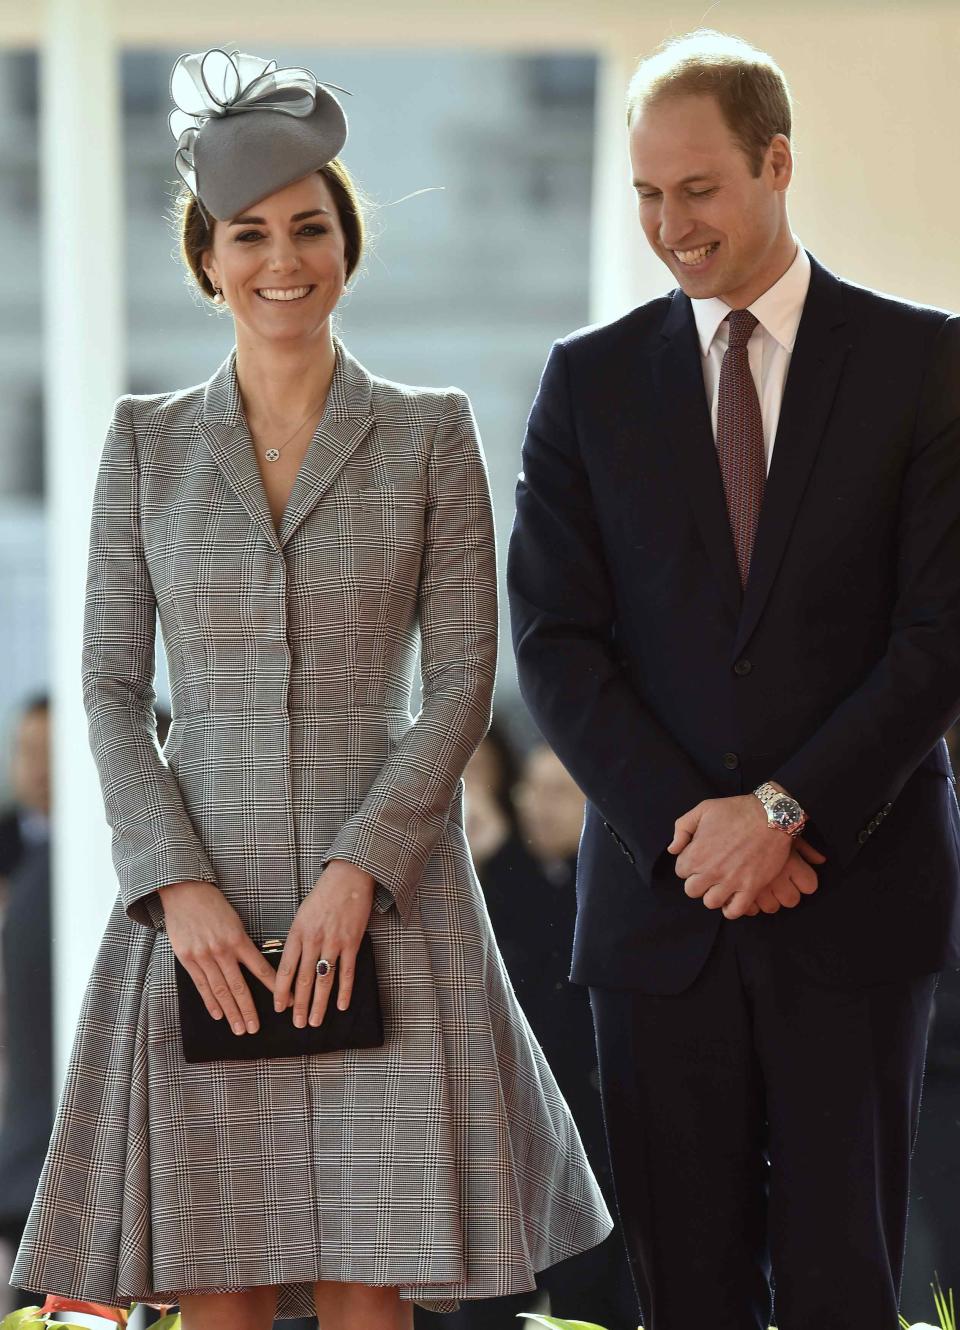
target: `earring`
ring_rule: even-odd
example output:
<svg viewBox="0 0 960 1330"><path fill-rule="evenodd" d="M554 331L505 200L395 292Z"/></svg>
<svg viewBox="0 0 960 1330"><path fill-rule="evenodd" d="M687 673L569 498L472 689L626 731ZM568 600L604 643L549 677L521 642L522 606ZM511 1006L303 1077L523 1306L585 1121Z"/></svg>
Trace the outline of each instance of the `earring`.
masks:
<svg viewBox="0 0 960 1330"><path fill-rule="evenodd" d="M215 287L214 289L215 293L213 298L213 302L215 305L222 306L225 302L221 288Z"/></svg>

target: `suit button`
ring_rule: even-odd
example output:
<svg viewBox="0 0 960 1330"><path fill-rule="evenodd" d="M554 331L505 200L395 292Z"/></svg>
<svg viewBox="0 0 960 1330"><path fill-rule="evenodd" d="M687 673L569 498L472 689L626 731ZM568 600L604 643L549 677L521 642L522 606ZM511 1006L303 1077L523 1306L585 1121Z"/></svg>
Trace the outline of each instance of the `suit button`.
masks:
<svg viewBox="0 0 960 1330"><path fill-rule="evenodd" d="M860 845L864 845L868 841L870 833L866 830L861 830L858 835L858 841Z"/></svg>
<svg viewBox="0 0 960 1330"><path fill-rule="evenodd" d="M730 752L723 754L722 762L725 768L732 771L738 769L740 765L740 760L737 754Z"/></svg>
<svg viewBox="0 0 960 1330"><path fill-rule="evenodd" d="M739 659L734 666L734 672L737 676L742 677L749 675L752 669L752 665L750 661L746 659Z"/></svg>

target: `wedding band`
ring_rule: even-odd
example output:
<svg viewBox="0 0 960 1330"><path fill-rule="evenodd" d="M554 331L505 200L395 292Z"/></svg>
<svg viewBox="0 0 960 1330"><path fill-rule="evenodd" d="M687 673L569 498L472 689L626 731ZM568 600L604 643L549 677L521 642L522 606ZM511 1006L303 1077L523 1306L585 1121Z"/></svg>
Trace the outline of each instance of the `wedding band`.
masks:
<svg viewBox="0 0 960 1330"><path fill-rule="evenodd" d="M327 978L334 970L336 962L331 962L321 957L316 964L316 972L319 978Z"/></svg>

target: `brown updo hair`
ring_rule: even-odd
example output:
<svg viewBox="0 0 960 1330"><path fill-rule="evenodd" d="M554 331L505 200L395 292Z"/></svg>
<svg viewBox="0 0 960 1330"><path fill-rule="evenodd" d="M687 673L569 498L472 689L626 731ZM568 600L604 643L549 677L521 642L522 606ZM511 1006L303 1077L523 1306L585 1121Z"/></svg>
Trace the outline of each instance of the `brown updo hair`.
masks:
<svg viewBox="0 0 960 1330"><path fill-rule="evenodd" d="M324 179L331 193L345 240L345 259L347 280L353 275L359 265L364 248L365 228L360 194L344 164L336 158L316 171ZM212 300L215 291L203 267L203 255L213 247L213 223L208 225L194 195L184 187L175 201L175 216L179 231L181 256L202 295Z"/></svg>

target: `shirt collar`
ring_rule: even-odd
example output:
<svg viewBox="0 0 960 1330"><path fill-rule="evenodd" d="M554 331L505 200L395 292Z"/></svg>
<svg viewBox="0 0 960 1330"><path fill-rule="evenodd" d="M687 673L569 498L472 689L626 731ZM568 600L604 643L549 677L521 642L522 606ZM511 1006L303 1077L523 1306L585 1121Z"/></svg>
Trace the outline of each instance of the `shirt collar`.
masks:
<svg viewBox="0 0 960 1330"><path fill-rule="evenodd" d="M768 334L774 338L788 353L792 352L810 281L811 270L809 258L803 246L798 244L795 259L779 280L748 307ZM702 354L706 356L724 320L730 312L730 307L718 297L691 300Z"/></svg>

